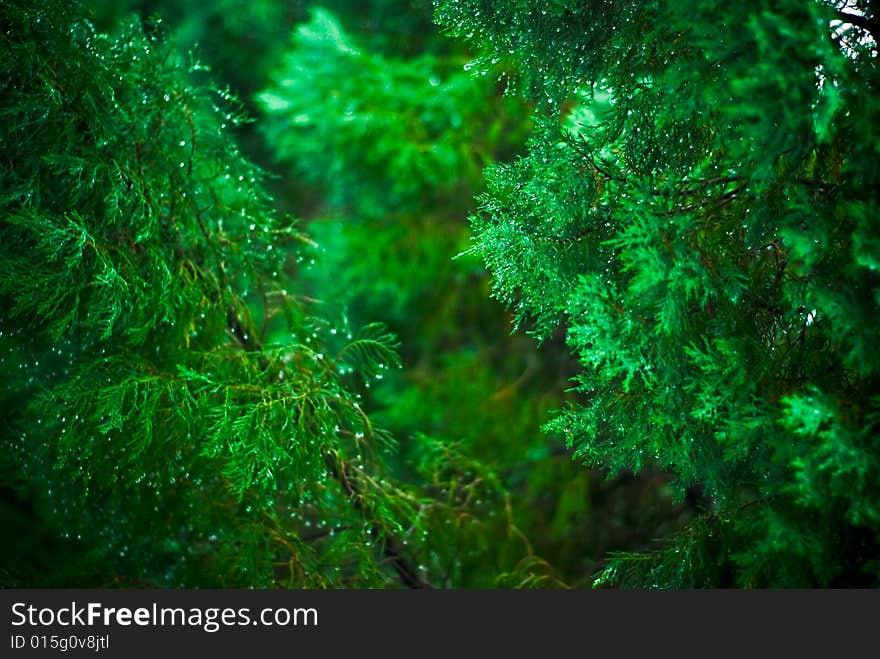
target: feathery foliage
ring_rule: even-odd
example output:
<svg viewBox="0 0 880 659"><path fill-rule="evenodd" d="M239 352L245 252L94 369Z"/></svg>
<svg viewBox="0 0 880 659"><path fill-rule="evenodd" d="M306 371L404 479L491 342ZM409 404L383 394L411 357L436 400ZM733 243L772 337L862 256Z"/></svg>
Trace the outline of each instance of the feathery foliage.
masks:
<svg viewBox="0 0 880 659"><path fill-rule="evenodd" d="M574 381L579 400L559 413L547 429L563 433L579 458L612 474L656 464L677 475L680 493L699 487L706 501L706 513L651 554L616 554L596 583L631 586L788 586L877 585L880 581L880 404L878 186L878 24L873 3L785 2L766 8L745 4L690 2L554 2L439 0L435 16L451 34L471 40L483 50L474 67L478 71L502 60L517 71L513 87L539 104L537 127L522 158L487 168L488 190L471 220L475 235L472 248L493 272L495 292L540 339L562 326L582 369Z"/></svg>
<svg viewBox="0 0 880 659"><path fill-rule="evenodd" d="M354 7L314 8L309 20L298 26L259 100L264 112L257 125L278 160L274 167L286 177L303 177L323 192L320 205L305 212L309 234L316 240L303 273L311 295L346 310L351 321L377 319L387 322L401 338L404 370L380 374L368 392L377 416L400 440L400 456L422 456L426 438L455 445L463 454L490 464L510 496L505 512L528 539L532 554L546 558L560 577L572 584L587 578L607 546L627 548L639 543L632 535L619 539L603 514L613 506L592 507L604 484L568 460L558 438L538 432L550 409L561 404L569 358L561 339L546 343L540 352L529 338L509 335L509 317L500 306L487 300L488 276L476 256L453 258L466 247L469 233L465 217L474 210L473 193L484 189L482 167L511 158L531 126L529 104L507 95L492 77L474 77L465 68L470 55L461 45L425 28L425 16L406 2L373 1ZM515 535L489 539L482 559L495 567L523 548ZM649 536L667 509L655 504L633 535ZM405 45L388 43L406 20L410 38ZM669 503L669 495L659 486L657 500ZM614 496L631 492L623 487Z"/></svg>
<svg viewBox="0 0 880 659"><path fill-rule="evenodd" d="M13 0L0 6L4 26L0 185L0 367L3 375L0 516L7 532L0 575L4 586L551 587L876 586L880 580L878 329L877 152L877 19L869 1L784 3L770 9L687 2L413 0L179 3L134 0L80 5ZM682 505L668 509L668 473ZM431 27L432 12L451 37Z"/></svg>
<svg viewBox="0 0 880 659"><path fill-rule="evenodd" d="M394 440L368 417L362 405L363 382L398 366L396 338L381 326L336 327L317 315L295 287L301 245L308 242L291 219L277 215L265 190L262 172L242 156L229 131L243 116L231 95L216 90L197 63L186 66L157 24L132 22L114 38L98 33L75 5L48 1L3 3L3 89L0 290L5 311L0 329L4 386L3 483L33 501L47 536L64 538L53 557L34 547L3 560L2 579L8 585L374 587L428 585L427 578L452 579L456 555L430 541L428 527L453 528L466 513L476 525L508 526L508 520L490 521L479 507L504 495L489 481L442 472L435 460L450 461L453 448L426 453L418 467L426 477L413 486L394 480L384 466Z"/></svg>

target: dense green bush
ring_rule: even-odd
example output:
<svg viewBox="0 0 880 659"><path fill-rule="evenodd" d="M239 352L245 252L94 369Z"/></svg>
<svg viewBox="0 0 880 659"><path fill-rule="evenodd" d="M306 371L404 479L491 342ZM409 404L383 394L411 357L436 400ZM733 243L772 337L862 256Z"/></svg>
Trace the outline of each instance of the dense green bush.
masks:
<svg viewBox="0 0 880 659"><path fill-rule="evenodd" d="M456 585L469 556L488 544L485 534L509 534L512 520L490 514L506 494L491 472L449 446L426 439L408 469L419 476L403 483L385 468L395 440L368 417L362 405L364 386L399 365L396 338L378 324L333 325L299 292L294 278L306 238L291 220L277 214L263 188L263 174L242 155L229 133L241 114L234 100L208 83L198 65L187 67L156 25L129 23L114 39L100 34L74 9L51 2L4 4L3 93L0 289L3 299L4 484L9 493L3 510L10 527L43 524L5 548L2 571L5 585L248 586L338 587ZM34 503L31 523L8 501L14 494ZM468 584L492 585L497 572L477 571ZM459 544L441 541L448 529L467 528ZM526 552L507 560L512 571ZM535 573L524 563L520 575Z"/></svg>
<svg viewBox="0 0 880 659"><path fill-rule="evenodd" d="M373 2L332 12L319 8L293 33L290 45L273 69L267 89L258 96L263 111L257 125L277 159L270 165L287 180L295 176L322 191L317 208L300 207L316 244L302 277L315 297L346 309L351 320L384 320L400 335L404 368L373 384L370 391L377 417L400 439L401 455L419 454L425 435L458 445L467 454L494 465L511 494L510 513L537 553L551 562L557 574L574 585L586 580L608 548L636 547L686 511L672 511L662 480L643 479L653 484L644 516L619 533L621 508L609 511L628 497L640 498L638 480L620 488L570 462L557 438L538 432L551 409L562 403L571 361L559 336L540 347L527 337L510 335L510 318L497 303L488 299L488 278L477 255L465 254L470 238L466 218L475 208L473 195L484 190L483 166L511 159L522 146L532 123L532 105L505 94L496 76L474 76L467 65L471 54L430 28L424 14L404 2ZM406 20L412 38L404 48L391 37ZM606 489L614 493L601 504Z"/></svg>
<svg viewBox="0 0 880 659"><path fill-rule="evenodd" d="M868 3L786 2L769 10L700 2L389 0L308 2L127 0L120 3L15 2L0 6L4 29L0 185L0 404L6 422L0 432L0 523L7 532L0 569L4 586L494 587L877 586L880 573L878 330L877 22Z"/></svg>
<svg viewBox="0 0 880 659"><path fill-rule="evenodd" d="M701 490L706 512L651 553L617 555L597 583L640 586L813 586L878 584L880 516L878 303L880 299L878 224L878 24L868 2L840 10L825 2L785 2L766 8L745 4L690 2L554 2L542 7L523 1L442 0L435 15L450 31L484 48L475 70L504 60L517 69L516 89L540 103L542 118L522 158L487 169L488 189L472 219L475 252L485 260L495 279L494 290L539 337L561 326L582 369L574 381L579 398L549 423L586 463L617 473L656 464L677 475L679 492Z"/></svg>

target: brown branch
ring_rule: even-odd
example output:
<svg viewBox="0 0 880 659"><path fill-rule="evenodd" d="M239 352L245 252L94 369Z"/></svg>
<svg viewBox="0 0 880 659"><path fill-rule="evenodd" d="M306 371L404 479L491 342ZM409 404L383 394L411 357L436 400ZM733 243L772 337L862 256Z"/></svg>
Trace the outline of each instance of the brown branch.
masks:
<svg viewBox="0 0 880 659"><path fill-rule="evenodd" d="M880 22L875 18L869 17L864 15L854 14L844 11L838 9L837 15L843 22L853 25L869 33L874 38L875 42L880 42L878 38L880 35Z"/></svg>
<svg viewBox="0 0 880 659"><path fill-rule="evenodd" d="M371 519L369 507L360 491L356 482L350 474L346 464L335 455L328 452L324 456L328 469L340 483L344 492L351 502L353 507L367 519L371 531L379 538L384 541L383 553L397 573L403 584L412 589L433 589L432 585L423 579L407 559L403 552L402 543L382 526Z"/></svg>
<svg viewBox="0 0 880 659"><path fill-rule="evenodd" d="M303 542L311 542L325 538L339 532L350 531L352 527L345 525L343 526L326 528L324 529L320 529L309 534L301 535L300 538Z"/></svg>
<svg viewBox="0 0 880 659"><path fill-rule="evenodd" d="M416 569L409 561L404 554L402 542L375 519L375 515L366 501L358 483L345 462L334 452L325 449L322 456L329 471L337 481L354 508L363 516L374 535L384 542L383 553L405 586L414 589L432 589L432 585L421 577ZM236 340L248 351L260 351L262 346L252 331L248 331L244 322L231 307L227 312L227 325Z"/></svg>

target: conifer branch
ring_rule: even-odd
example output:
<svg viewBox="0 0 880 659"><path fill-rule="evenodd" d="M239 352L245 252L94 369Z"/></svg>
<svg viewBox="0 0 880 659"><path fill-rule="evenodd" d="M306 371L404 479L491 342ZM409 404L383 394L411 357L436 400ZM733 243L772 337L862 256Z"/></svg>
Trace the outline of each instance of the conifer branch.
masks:
<svg viewBox="0 0 880 659"><path fill-rule="evenodd" d="M405 586L412 589L433 589L432 585L421 577L418 572L405 556L401 542L382 525L376 522L369 505L364 498L355 479L351 476L350 471L345 462L336 453L324 452L325 463L329 471L336 478L353 507L362 514L367 521L371 531L383 544L383 553Z"/></svg>
<svg viewBox="0 0 880 659"><path fill-rule="evenodd" d="M422 578L406 556L401 542L395 535L387 530L366 500L357 481L356 477L352 476L352 471L336 452L329 449L323 449L323 460L329 472L339 484L347 499L355 510L363 516L371 532L383 545L383 553L403 584L408 588L417 589L434 588L431 584ZM258 352L262 350L261 342L246 328L245 324L234 310L230 308L227 313L227 324L230 331L243 348L249 351Z"/></svg>
<svg viewBox="0 0 880 659"><path fill-rule="evenodd" d="M880 43L880 20L870 16L861 14L855 14L841 10L837 10L836 14L840 20L847 24L853 25L869 33L874 39L876 43Z"/></svg>

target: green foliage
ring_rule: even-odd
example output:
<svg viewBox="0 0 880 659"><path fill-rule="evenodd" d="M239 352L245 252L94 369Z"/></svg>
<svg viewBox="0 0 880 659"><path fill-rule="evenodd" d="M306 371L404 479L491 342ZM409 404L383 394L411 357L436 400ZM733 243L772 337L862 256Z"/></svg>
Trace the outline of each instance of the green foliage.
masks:
<svg viewBox="0 0 880 659"><path fill-rule="evenodd" d="M533 346L521 340L507 338L507 317L499 307L485 304L486 277L475 258L453 260L467 242L466 219L485 164L512 151L529 125L528 111L518 100L503 97L489 79L476 80L463 69L467 56L427 27L424 14L405 14L406 3L374 3L372 14L382 16L377 32L366 28L351 7L336 16L320 8L294 32L290 49L279 62L270 87L259 96L265 112L260 125L284 170L305 178L324 191L324 204L313 211L307 228L316 241L302 274L315 298L346 307L349 320L383 319L401 336L405 368L399 372L379 373L367 392L379 419L400 439L401 471L413 480L424 479L404 463L423 459L426 443L445 444L496 473L496 487L506 491L511 503L497 521L510 519L521 531L511 535L501 526L469 526L466 532L482 548L458 552L460 583L475 587L497 583L481 571L478 561L503 566L504 584L548 585L545 565L533 556L551 548L541 543L545 521L530 503L539 495L547 500L540 508L556 508L564 481L551 483L547 491L537 488L524 499L524 484L511 476L520 464L550 450L550 441L536 432L548 408L558 403L558 396L543 396L544 381L557 377L552 360L543 368ZM388 45L404 15L413 38L406 48ZM448 547L458 547L462 540L437 534ZM507 500L499 494L492 499L497 506ZM485 481L487 473L470 471ZM449 532L465 533L457 524Z"/></svg>
<svg viewBox="0 0 880 659"><path fill-rule="evenodd" d="M476 84L461 68L465 58L458 56L437 57L429 53L403 60L368 51L354 41L329 12L314 8L310 21L297 27L292 44L273 76L273 85L259 97L267 118L262 125L280 160L296 165L298 174L316 183L325 184L331 204L356 208L358 212L375 218L386 210L427 204L478 177L480 169L493 157L491 152L505 127L495 114L517 107L512 101L492 101L492 86Z"/></svg>
<svg viewBox="0 0 880 659"><path fill-rule="evenodd" d="M880 289L876 266L878 164L877 23L869 7L841 11L823 2L783 3L771 9L697 2L597 3L438 1L436 17L453 34L472 39L484 50L477 67L503 60L518 71L518 89L539 102L541 115L525 156L487 169L488 188L471 220L475 235L472 252L483 257L494 277L495 292L539 338L565 326L569 347L583 368L574 381L579 398L546 427L564 434L578 456L615 474L656 464L677 475L679 492L700 487L711 509L653 554L618 554L598 582L634 586L790 586L877 585L880 496L878 489L878 308Z"/></svg>
<svg viewBox="0 0 880 659"><path fill-rule="evenodd" d="M190 0L120 0L111 3L99 0L85 0L84 4L90 9L97 30L112 34L129 20L137 20L141 17L161 21L174 30L165 36L183 53L198 51L200 61L207 64L218 78L235 90L245 104L249 105L251 95L257 90L263 74L282 50L293 25L304 17L306 2L299 0L280 2L273 0L219 0L209 3Z"/></svg>
<svg viewBox="0 0 880 659"><path fill-rule="evenodd" d="M80 7L42 0L3 4L0 200L0 354L3 457L0 461L0 525L9 530L0 572L3 585L265 587L657 587L876 586L880 581L878 274L877 22L869 3L785 2L769 9L698 2L468 1L271 2L94 2L91 24Z"/></svg>
<svg viewBox="0 0 880 659"><path fill-rule="evenodd" d="M262 172L243 157L229 133L242 116L235 100L206 81L199 65L186 66L155 24L130 23L113 38L98 33L76 8L51 0L42 3L6 2L1 9L8 36L0 52L6 76L3 85L0 293L5 310L0 328L4 382L3 486L32 503L39 530L32 539L55 538L60 544L26 547L32 556L4 556L4 585L264 587L329 587L424 586L455 558L432 542L429 525L466 514L479 521L483 515L469 499L448 493L449 479L406 484L393 479L385 466L393 440L365 414L362 383L398 366L395 336L376 323L341 331L315 314L292 280L305 238L290 219L277 215L265 190ZM480 491L475 472L455 479L454 487ZM20 527L19 508L4 506L4 517Z"/></svg>
<svg viewBox="0 0 880 659"><path fill-rule="evenodd" d="M549 410L561 403L569 359L560 338L546 342L540 351L529 339L509 335L509 318L498 305L487 302L488 277L475 255L463 254L470 234L464 218L474 210L473 193L484 188L480 167L511 158L532 123L530 105L503 93L494 76L475 77L465 69L469 55L461 46L426 28L424 16L404 2L374 2L331 11L315 10L310 21L298 27L261 100L265 113L259 124L286 180L292 172L322 189L322 204L303 209L314 244L302 272L311 294L331 306L344 305L352 323L376 318L387 322L401 338L404 370L381 374L366 392L377 417L399 440L401 462L418 459L428 438L454 446L465 456L490 468L507 493L504 518L510 517L518 531L511 536L500 527L469 528L468 534L481 534L483 570L504 574L504 585L554 585L543 572L549 562L556 577L572 585L586 580L607 547L631 547L663 525L670 515L667 491L656 480L640 504L649 510L629 526L620 526L620 502L638 488L621 487L596 507L606 485L567 460L557 438L538 432ZM460 574L465 585L490 584L474 563ZM410 36L406 44L395 43L403 21ZM510 567L540 572L525 579ZM404 463L397 465L408 478L419 479Z"/></svg>

